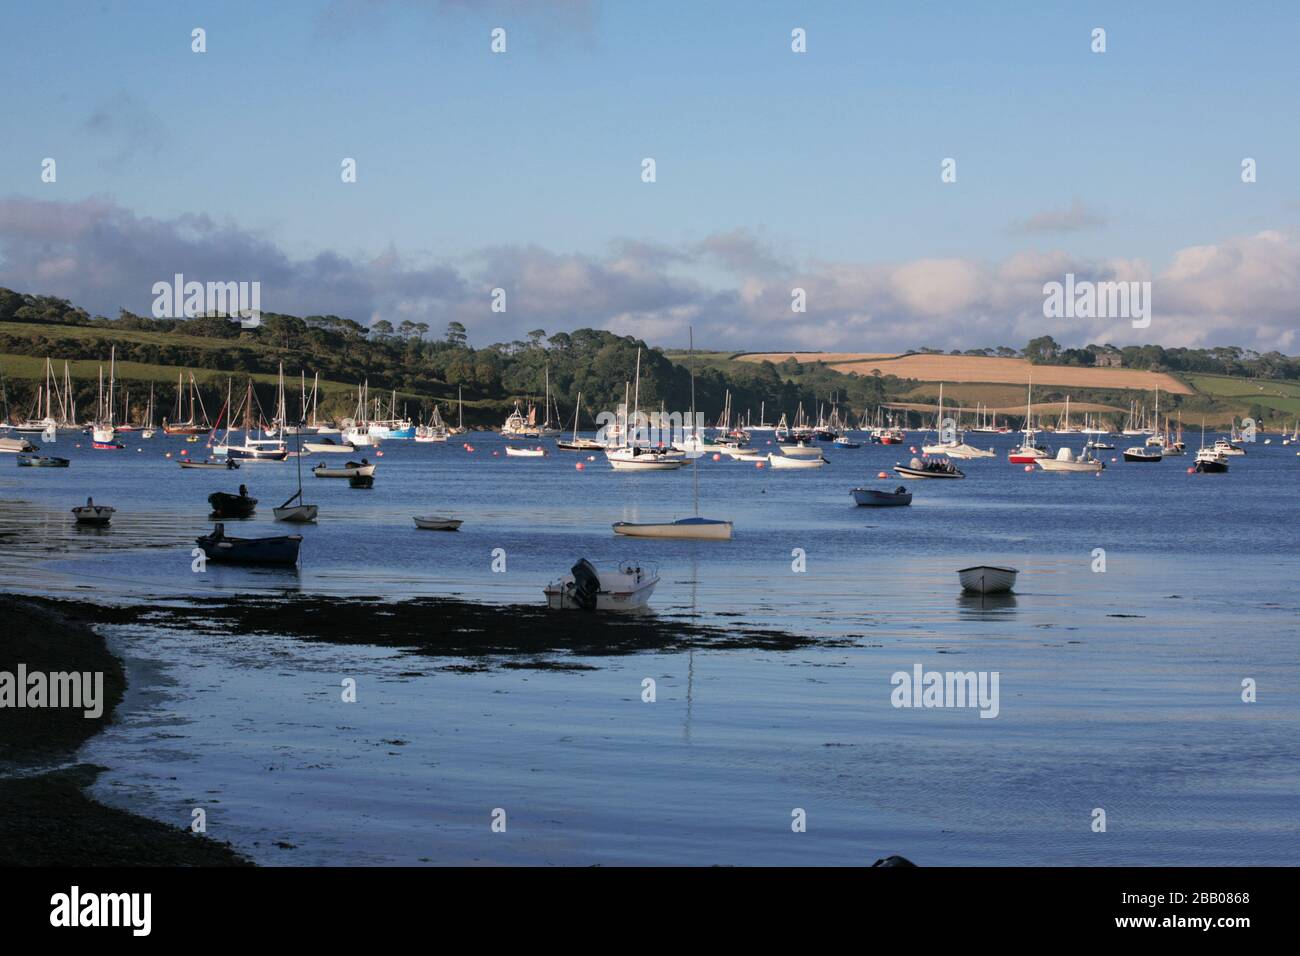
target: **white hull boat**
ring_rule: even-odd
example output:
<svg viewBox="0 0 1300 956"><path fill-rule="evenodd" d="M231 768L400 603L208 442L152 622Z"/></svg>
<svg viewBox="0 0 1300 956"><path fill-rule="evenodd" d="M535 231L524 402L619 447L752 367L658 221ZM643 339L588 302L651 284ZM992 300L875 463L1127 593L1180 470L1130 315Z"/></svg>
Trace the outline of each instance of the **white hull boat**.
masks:
<svg viewBox="0 0 1300 956"><path fill-rule="evenodd" d="M985 450L963 443L948 447L946 453L949 457L959 459L980 459L996 457L996 452L991 449Z"/></svg>
<svg viewBox="0 0 1300 956"><path fill-rule="evenodd" d="M507 446L505 452L508 457L520 457L537 458L546 457L546 451L542 448L523 448L512 446Z"/></svg>
<svg viewBox="0 0 1300 956"><path fill-rule="evenodd" d="M793 445L784 444L779 446L782 453L788 457L806 457L821 458L822 454L821 449L817 446L801 442Z"/></svg>
<svg viewBox="0 0 1300 956"><path fill-rule="evenodd" d="M629 447L624 447L606 451L606 457L614 470L631 472L640 471L664 471L681 469L688 461L682 453L673 453Z"/></svg>
<svg viewBox="0 0 1300 956"><path fill-rule="evenodd" d="M711 540L729 540L732 536L733 525L730 521L697 517L693 517L665 523L649 523L617 522L612 525L615 534L634 537Z"/></svg>
<svg viewBox="0 0 1300 956"><path fill-rule="evenodd" d="M377 466L375 464L365 463L359 464L350 462L342 466L333 467L322 464L317 465L312 469L315 476L319 478L338 478L367 477L373 476Z"/></svg>
<svg viewBox="0 0 1300 956"><path fill-rule="evenodd" d="M356 452L356 447L350 444L330 442L304 442L302 447L304 451L314 454L332 454L339 453L346 454Z"/></svg>
<svg viewBox="0 0 1300 956"><path fill-rule="evenodd" d="M969 592L983 594L997 594L1011 591L1015 584L1018 573L1018 569L992 566L974 566L957 571L963 589Z"/></svg>
<svg viewBox="0 0 1300 956"><path fill-rule="evenodd" d="M97 526L107 526L116 510L110 506L96 505L89 498L86 505L75 507L71 509L77 524Z"/></svg>
<svg viewBox="0 0 1300 956"><path fill-rule="evenodd" d="M300 505L273 507L274 520L301 523L308 523L316 520L318 513L318 505Z"/></svg>
<svg viewBox="0 0 1300 956"><path fill-rule="evenodd" d="M1077 472L1082 473L1098 473L1105 469L1104 462L1094 457L1086 450L1077 459L1067 446L1059 449L1055 458L1051 459L1038 459L1035 464L1044 471L1063 473Z"/></svg>
<svg viewBox="0 0 1300 956"><path fill-rule="evenodd" d="M28 453L38 451L39 447L24 439L17 439L4 437L0 437L0 452L11 453Z"/></svg>
<svg viewBox="0 0 1300 956"><path fill-rule="evenodd" d="M767 459L769 465L772 469L779 470L813 469L823 467L827 462L823 457L811 458L806 458L779 456L768 454Z"/></svg>
<svg viewBox="0 0 1300 956"><path fill-rule="evenodd" d="M624 611L635 610L646 606L659 580L658 572L626 561L615 570L598 570L583 558L571 569L571 573L547 585L543 590L551 609L571 609L595 611Z"/></svg>

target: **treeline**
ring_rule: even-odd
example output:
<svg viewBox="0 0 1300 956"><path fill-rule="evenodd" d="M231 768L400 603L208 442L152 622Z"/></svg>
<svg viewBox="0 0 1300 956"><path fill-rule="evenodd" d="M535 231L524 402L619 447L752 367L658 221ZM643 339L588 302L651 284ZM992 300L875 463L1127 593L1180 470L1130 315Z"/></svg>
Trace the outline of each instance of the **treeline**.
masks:
<svg viewBox="0 0 1300 956"><path fill-rule="evenodd" d="M570 417L580 391L587 412L616 408L635 375L638 349L641 353L640 401L643 408L685 412L691 406L691 370L636 338L588 328L548 335L539 328L525 340L471 347L464 326L451 322L441 338L429 339L427 324L377 322L371 328L335 315L295 316L263 312L258 326L248 329L222 315L161 320L122 311L117 319L94 316L62 299L0 290L0 321L51 325L50 335L6 332L0 323L0 352L55 359L106 359L115 345L118 361L239 373L275 374L281 361L292 378L302 369L335 381L358 383L367 379L372 390L427 397L417 413L426 414L432 397L447 406L462 389L470 424L499 424L498 413L517 399L534 399L540 407L547 385L565 417ZM846 376L819 364L799 366L787 376L770 363L741 363L727 371L701 366L695 375L695 406L713 423L721 412L728 392L737 419L751 411L755 422L764 406L771 422L802 405L811 416L832 396L858 413L892 397L906 386L899 378ZM55 326L78 326L84 330L74 337L56 333ZM335 404L327 412L351 412ZM122 332L150 334L123 337Z"/></svg>
<svg viewBox="0 0 1300 956"><path fill-rule="evenodd" d="M1023 357L1036 364L1066 365L1087 367L1104 364L1103 356L1118 356L1126 368L1164 372L1203 373L1253 378L1300 379L1300 360L1277 351L1262 353L1234 346L1199 349L1181 348L1167 348L1157 345L1146 345L1118 347L1108 344L1102 345L1090 344L1081 349L1063 347L1049 335L1032 339L1022 352Z"/></svg>

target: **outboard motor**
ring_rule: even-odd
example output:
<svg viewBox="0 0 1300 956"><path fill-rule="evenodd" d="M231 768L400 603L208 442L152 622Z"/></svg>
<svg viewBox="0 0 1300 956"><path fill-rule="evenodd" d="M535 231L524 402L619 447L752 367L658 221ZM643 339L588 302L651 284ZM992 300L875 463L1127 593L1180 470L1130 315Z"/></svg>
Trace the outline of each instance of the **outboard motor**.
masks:
<svg viewBox="0 0 1300 956"><path fill-rule="evenodd" d="M574 579L573 586L573 599L580 609L590 611L595 610L600 583L598 575L594 566L585 558L580 560L570 569Z"/></svg>

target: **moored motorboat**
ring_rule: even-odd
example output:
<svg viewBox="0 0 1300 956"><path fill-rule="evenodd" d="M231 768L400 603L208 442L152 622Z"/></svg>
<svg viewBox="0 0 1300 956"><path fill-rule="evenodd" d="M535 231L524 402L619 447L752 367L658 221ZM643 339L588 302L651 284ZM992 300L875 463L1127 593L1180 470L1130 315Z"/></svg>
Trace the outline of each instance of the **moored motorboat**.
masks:
<svg viewBox="0 0 1300 956"><path fill-rule="evenodd" d="M823 456L820 447L803 442L799 442L794 444L782 444L778 446L783 455L790 457L806 457L819 458Z"/></svg>
<svg viewBox="0 0 1300 956"><path fill-rule="evenodd" d="M71 463L69 459L53 456L41 456L19 455L16 460L17 466L22 467L49 468L66 468Z"/></svg>
<svg viewBox="0 0 1300 956"><path fill-rule="evenodd" d="M31 453L39 450L40 447L25 439L18 439L6 437L0 437L0 452L11 453Z"/></svg>
<svg viewBox="0 0 1300 956"><path fill-rule="evenodd" d="M1226 457L1213 448L1201 448L1198 452L1194 463L1193 470L1198 473L1209 473L1214 474L1225 473L1230 469Z"/></svg>
<svg viewBox="0 0 1300 956"><path fill-rule="evenodd" d="M1077 457L1069 447L1063 447L1058 450L1056 457L1052 459L1039 459L1036 463L1038 467L1045 471L1064 473L1078 472L1085 473L1096 473L1102 471L1105 467L1104 462L1092 455L1086 446Z"/></svg>
<svg viewBox="0 0 1300 956"><path fill-rule="evenodd" d="M614 533L626 536L649 538L696 539L711 540L724 540L732 538L733 522L726 520L697 517L688 517L671 522L655 523L627 522L615 522L612 526Z"/></svg>
<svg viewBox="0 0 1300 956"><path fill-rule="evenodd" d="M225 536L223 523L217 523L211 534L196 538L196 542L203 551L209 561L220 563L259 565L297 565L302 535L293 535L256 538L237 538Z"/></svg>
<svg viewBox="0 0 1300 956"><path fill-rule="evenodd" d="M531 448L512 446L508 445L505 450L507 457L524 457L535 458L546 457L547 453L545 449L541 447Z"/></svg>
<svg viewBox="0 0 1300 956"><path fill-rule="evenodd" d="M1123 455L1124 461L1138 463L1151 463L1160 462L1163 458L1163 453L1160 446L1133 446L1124 450Z"/></svg>
<svg viewBox="0 0 1300 956"><path fill-rule="evenodd" d="M444 516L428 515L430 516L413 516L413 520L418 529L442 531L455 531L462 525L462 520Z"/></svg>
<svg viewBox="0 0 1300 956"><path fill-rule="evenodd" d="M934 459L926 461L914 457L906 467L900 463L896 463L894 469L897 474L907 477L934 479L965 479L965 474L949 461L940 459Z"/></svg>
<svg viewBox="0 0 1300 956"><path fill-rule="evenodd" d="M966 591L982 594L995 594L1008 592L1014 587L1018 573L1018 569L994 566L974 566L958 570L961 586Z"/></svg>
<svg viewBox="0 0 1300 956"><path fill-rule="evenodd" d="M861 448L862 444L860 441L853 439L846 435L840 435L833 440L832 444L837 447L842 448L854 449Z"/></svg>
<svg viewBox="0 0 1300 956"><path fill-rule="evenodd" d="M857 505L871 507L908 506L912 501L912 495L905 487L900 485L892 492L866 488L853 488L850 492Z"/></svg>
<svg viewBox="0 0 1300 956"><path fill-rule="evenodd" d="M88 497L86 505L75 507L71 509L77 523L85 525L104 526L110 524L112 516L115 512L115 508L103 505L96 505L92 498Z"/></svg>
<svg viewBox="0 0 1300 956"><path fill-rule="evenodd" d="M676 470L685 466L689 460L680 452L644 448L637 446L625 446L618 448L605 450L606 457L613 469L617 471L639 471Z"/></svg>
<svg viewBox="0 0 1300 956"><path fill-rule="evenodd" d="M659 579L658 571L630 562L620 563L616 570L599 570L585 559L580 559L572 568L569 574L547 585L543 590L551 609L575 609L593 611L626 611L644 607L648 602Z"/></svg>

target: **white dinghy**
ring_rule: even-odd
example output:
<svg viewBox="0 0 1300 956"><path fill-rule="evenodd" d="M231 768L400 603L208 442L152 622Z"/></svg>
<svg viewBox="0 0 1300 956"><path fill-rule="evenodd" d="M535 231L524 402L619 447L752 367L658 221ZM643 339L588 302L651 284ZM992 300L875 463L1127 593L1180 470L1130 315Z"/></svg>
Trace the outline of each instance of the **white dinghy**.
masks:
<svg viewBox="0 0 1300 956"><path fill-rule="evenodd" d="M811 469L819 468L827 464L827 460L819 455L817 458L806 458L779 456L770 454L766 457L770 467L777 470L788 470Z"/></svg>
<svg viewBox="0 0 1300 956"><path fill-rule="evenodd" d="M361 462L348 462L342 466L328 466L322 463L315 466L312 470L314 475L319 478L337 478L370 477L374 475L377 465L370 463L364 457Z"/></svg>
<svg viewBox="0 0 1300 956"><path fill-rule="evenodd" d="M414 516L413 520L418 529L441 531L455 531L462 525L462 520L444 516L428 515L430 516Z"/></svg>

